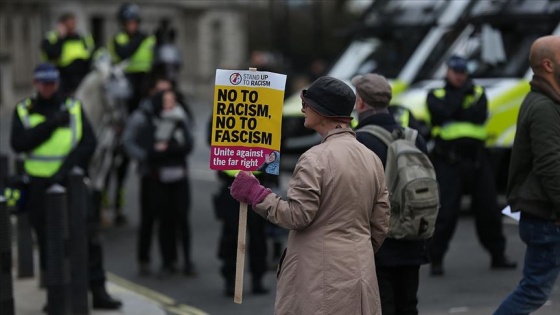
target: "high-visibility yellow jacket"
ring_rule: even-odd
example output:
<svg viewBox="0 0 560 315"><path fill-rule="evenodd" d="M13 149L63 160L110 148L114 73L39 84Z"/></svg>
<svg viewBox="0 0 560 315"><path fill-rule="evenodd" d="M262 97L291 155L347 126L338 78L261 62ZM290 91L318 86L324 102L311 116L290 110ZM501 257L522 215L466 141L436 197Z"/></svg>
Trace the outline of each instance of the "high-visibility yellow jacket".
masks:
<svg viewBox="0 0 560 315"><path fill-rule="evenodd" d="M439 88L431 91L428 95L427 99L430 116L437 116L437 120L432 117L432 137L446 141L450 141L462 138L468 138L485 141L487 137L486 129L484 125L487 117L487 106L483 86L474 85L471 93L465 94L461 102L461 109L450 108L452 104L446 100L447 88Z"/></svg>
<svg viewBox="0 0 560 315"><path fill-rule="evenodd" d="M146 36L135 51L129 56L122 58L116 53L116 46L127 46L130 42L130 36L125 32L118 32L115 36L109 43L109 50L113 59L113 62L117 63L122 61L123 59L127 59L129 63L125 70L128 73L137 73L148 72L151 70L154 57L154 50L156 42L155 36Z"/></svg>
<svg viewBox="0 0 560 315"><path fill-rule="evenodd" d="M75 36L64 39L64 42L62 43L60 55L56 59L50 58L44 50L42 52L42 57L44 61L50 62L61 68L63 68L71 64L77 60L89 60L91 57L95 47L94 41L92 35L87 35L83 36ZM56 31L50 31L46 36L46 41L51 45L55 45L60 39Z"/></svg>
<svg viewBox="0 0 560 315"><path fill-rule="evenodd" d="M27 174L31 176L48 178L54 175L60 168L68 155L78 144L82 138L83 128L82 113L80 101L72 98L67 98L65 105L70 115L69 125L64 127L59 127L54 131L49 139L27 154L24 159L24 168ZM19 118L26 129L32 128L45 121L45 116L37 113L30 113L29 108L32 100L28 98L17 105L17 112Z"/></svg>

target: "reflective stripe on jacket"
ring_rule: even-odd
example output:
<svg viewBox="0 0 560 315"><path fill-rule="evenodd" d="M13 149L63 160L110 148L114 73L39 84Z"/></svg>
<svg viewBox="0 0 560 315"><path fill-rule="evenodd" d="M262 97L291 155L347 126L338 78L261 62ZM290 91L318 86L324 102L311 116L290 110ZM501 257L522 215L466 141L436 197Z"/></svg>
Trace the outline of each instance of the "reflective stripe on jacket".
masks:
<svg viewBox="0 0 560 315"><path fill-rule="evenodd" d="M129 63L124 72L130 73L149 72L151 69L154 57L154 49L156 42L155 36L147 36L142 42L132 56L127 59ZM114 45L116 41L116 45L126 45L129 43L130 39L129 35L124 32L119 32L115 37L114 41L110 41L109 45L109 49L114 62L117 63L122 61L120 57L116 53Z"/></svg>
<svg viewBox="0 0 560 315"><path fill-rule="evenodd" d="M478 124L470 122L460 121L451 121L440 126L433 126L432 132L433 138L438 137L446 141L462 138L471 138L483 141L485 141L487 137L487 133L484 124ZM465 109L469 108L478 102L485 90L480 86L474 85L474 95L467 95L462 102L462 107ZM445 88L440 88L433 91L434 96L440 99L444 99L446 94Z"/></svg>
<svg viewBox="0 0 560 315"><path fill-rule="evenodd" d="M25 156L24 163L25 170L28 175L36 177L51 177L59 170L68 154L77 146L82 137L83 125L82 127L81 106L80 101L69 97L64 104L69 112L70 116L69 126L59 127L52 133L50 138ZM28 109L32 100L28 99L17 105L18 115L25 129L32 128L45 121L45 116L35 113L29 113Z"/></svg>
<svg viewBox="0 0 560 315"><path fill-rule="evenodd" d="M68 39L63 42L62 45L60 57L56 60L50 60L43 52L43 57L44 61L50 61L59 67L65 67L69 65L76 60L88 60L91 56L95 46L93 38L90 34L76 39ZM57 33L54 31L52 31L47 34L47 39L50 44L55 44L59 39Z"/></svg>

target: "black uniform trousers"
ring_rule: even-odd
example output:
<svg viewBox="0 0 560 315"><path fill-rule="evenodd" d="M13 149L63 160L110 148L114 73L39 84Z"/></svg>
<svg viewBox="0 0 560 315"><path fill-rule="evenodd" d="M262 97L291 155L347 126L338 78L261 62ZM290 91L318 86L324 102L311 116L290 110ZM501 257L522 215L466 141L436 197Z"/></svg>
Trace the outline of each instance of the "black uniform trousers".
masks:
<svg viewBox="0 0 560 315"><path fill-rule="evenodd" d="M433 164L435 169L439 186L441 205L437 219L433 238L429 247L432 262L442 262L444 256L455 231L461 206L461 196L466 189L471 195L471 209L475 217L476 231L480 242L487 251L494 257L502 257L505 250L505 239L502 230L501 214L497 204L497 194L492 170L487 151L481 148L479 153L471 156L458 155L452 160L444 156L436 154L433 158Z"/></svg>
<svg viewBox="0 0 560 315"><path fill-rule="evenodd" d="M220 238L218 255L223 263L221 270L221 274L229 284L233 284L235 280L237 250L239 211L239 202L232 198L229 191L227 183L222 183L220 190L214 199L215 210L218 217L222 223L222 229ZM253 283L259 283L268 269L267 262L266 220L250 209L249 205L247 220L249 265Z"/></svg>
<svg viewBox="0 0 560 315"><path fill-rule="evenodd" d="M376 266L376 270L382 309L382 315L418 315L417 307L418 301L417 294L419 283L419 271L420 265L412 265L410 266Z"/></svg>
<svg viewBox="0 0 560 315"><path fill-rule="evenodd" d="M183 253L185 266L188 267L192 264L191 257L191 235L189 214L190 212L190 190L189 183L187 179L180 180L172 183L163 183L156 178L151 176L143 176L141 180L141 192L140 197L141 208L140 225L138 243L137 258L139 262L150 262L151 241L154 227L159 222L158 233L158 239L163 266L170 266L177 262L177 235L180 234L181 246Z"/></svg>
<svg viewBox="0 0 560 315"><path fill-rule="evenodd" d="M46 192L52 183L51 179L33 178L30 182L28 188L28 197L27 206L31 223L35 231L39 250L40 267L43 272L47 270L47 254L46 250L47 234L47 221L45 205ZM90 225L88 229L88 260L89 282L91 287L103 286L105 282L105 271L103 265L103 257L101 244L97 232L97 221L92 213L88 213L88 225ZM91 212L93 212L93 207L91 207Z"/></svg>

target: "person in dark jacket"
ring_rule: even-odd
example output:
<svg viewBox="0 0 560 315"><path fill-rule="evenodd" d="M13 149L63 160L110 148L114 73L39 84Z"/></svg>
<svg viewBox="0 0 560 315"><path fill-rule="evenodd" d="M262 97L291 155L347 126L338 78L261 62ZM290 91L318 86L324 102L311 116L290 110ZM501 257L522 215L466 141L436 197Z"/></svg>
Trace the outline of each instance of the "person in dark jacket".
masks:
<svg viewBox="0 0 560 315"><path fill-rule="evenodd" d="M91 35L79 33L76 29L76 16L72 13L64 13L59 17L56 30L50 31L41 42L41 50L44 61L52 63L58 67L60 74L60 85L59 92L63 95L68 96L73 94L83 79L90 70L92 54L95 48L95 44Z"/></svg>
<svg viewBox="0 0 560 315"><path fill-rule="evenodd" d="M215 216L222 223L218 249L218 257L222 262L220 272L224 280L224 294L229 297L233 297L235 292L235 280L237 247L239 220L239 210L240 206L239 202L232 198L230 194L230 188L236 176L240 171L216 171L219 183L218 191L212 197ZM248 211L247 215L248 247L249 266L251 275L252 293L256 295L261 295L268 294L269 290L263 283L263 278L268 270L267 255L268 251L267 246L266 220L261 217L252 211ZM278 186L278 177L264 172L254 172L255 176L262 182L266 183L272 186ZM212 118L211 116L207 126L207 144L211 145L212 129ZM250 204L248 209L251 210Z"/></svg>
<svg viewBox="0 0 560 315"><path fill-rule="evenodd" d="M13 115L11 128L10 143L13 150L17 153L25 154L24 164L25 172L29 177L27 208L30 212L30 219L36 233L39 250L40 268L44 271L47 267L46 236L48 232L45 209L45 195L48 188L54 184L66 185L67 178L72 168L79 167L83 170L87 170L90 159L96 147L96 140L90 124L78 99L63 97L58 90L59 84L59 73L55 66L50 64L40 64L35 68L33 85L37 92L35 97L25 99L17 105ZM88 239L89 263L89 278L90 288L93 298L93 307L100 309L119 309L122 302L113 299L108 294L105 287L105 274L102 257L102 249L97 236L89 232Z"/></svg>
<svg viewBox="0 0 560 315"><path fill-rule="evenodd" d="M530 83L531 89L521 106L517 123L517 129L513 146L508 181L507 198L513 212L521 212L519 227L520 237L527 246L523 271L523 277L515 291L506 298L494 314L499 315L530 314L544 305L548 298L560 273L560 61L560 36L546 36L536 40L531 47L529 59L534 75Z"/></svg>
<svg viewBox="0 0 560 315"><path fill-rule="evenodd" d="M159 223L159 242L162 259L161 275L169 275L176 272L177 254L176 233L180 230L184 259L184 273L189 276L195 276L194 266L191 257L191 241L189 215L190 203L190 191L186 158L193 148L193 140L188 117L183 107L177 104L175 94L172 90L158 91L149 99L144 100L140 108L133 113L123 133L123 147L129 157L139 162L139 171L142 177L140 190L141 216L137 254L141 274L145 275L149 273L151 235L155 222Z"/></svg>
<svg viewBox="0 0 560 315"><path fill-rule="evenodd" d="M417 305L418 301L417 294L419 283L419 269L422 264L428 263L426 240L399 240L387 237L375 256L376 267L382 310L383 315L418 315ZM401 125L397 123L389 109L389 103L392 97L392 90L386 79L382 76L375 74L368 74L354 77L351 82L356 88L356 107L359 123L356 129L356 139L378 155L385 168L388 148L383 141L371 134L358 131L363 127L369 125L378 125L392 132L398 129L402 129ZM427 153L426 143L420 135L416 138L416 145L422 152Z"/></svg>
<svg viewBox="0 0 560 315"><path fill-rule="evenodd" d="M468 59L454 55L447 62L448 69L444 87L429 91L427 98L427 106L431 119L432 135L435 140L435 145L432 155L432 162L436 171L439 187L441 207L438 214L434 235L429 247L431 263L431 276L440 276L444 275L443 260L456 227L460 210L462 193L470 192L472 199L471 208L475 216L476 231L480 241L491 257L490 269L513 269L517 265L505 257L506 240L502 230L501 214L498 206L494 175L485 145L486 137L485 123L488 116L487 100L483 87L475 84L468 75Z"/></svg>

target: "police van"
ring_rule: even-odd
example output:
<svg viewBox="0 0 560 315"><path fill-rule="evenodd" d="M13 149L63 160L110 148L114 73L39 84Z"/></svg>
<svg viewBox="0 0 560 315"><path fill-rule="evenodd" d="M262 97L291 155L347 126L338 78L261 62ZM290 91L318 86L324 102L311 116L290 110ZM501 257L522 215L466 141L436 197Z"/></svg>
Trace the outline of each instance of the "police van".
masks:
<svg viewBox="0 0 560 315"><path fill-rule="evenodd" d="M446 38L447 30L466 17L476 1L458 1L436 0L419 1L415 0L389 1L378 0L373 2L360 20L360 23L347 30L354 38L327 74L344 81L350 85L350 79L356 75L374 72L385 76L392 86L394 96L403 93L411 83L416 81L420 73L430 68L424 64L436 56L440 56L445 50L436 50L437 46L450 41ZM303 125L304 116L301 112L301 101L298 92L286 98L283 109L282 154L301 153L320 142L320 136L312 130L306 129Z"/></svg>
<svg viewBox="0 0 560 315"><path fill-rule="evenodd" d="M455 38L452 44L447 47L445 53L432 58L427 62L428 68L420 71L419 77L420 81L414 84L395 98L394 102L409 108L417 119L429 124L429 118L427 114L426 99L428 90L443 87L446 69L445 62L451 55L460 55L469 59L469 71L476 84L484 86L488 100L489 117L486 124L486 128L488 137L486 143L490 150L495 167L497 183L500 190L505 189L510 155L516 129L516 121L520 106L529 89L529 85L532 75L528 59L530 47L536 38L551 34L560 35L560 0L553 0L531 1L533 0L505 1L478 1L464 23L458 23L454 29L448 30L449 37Z"/></svg>

